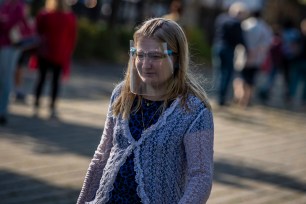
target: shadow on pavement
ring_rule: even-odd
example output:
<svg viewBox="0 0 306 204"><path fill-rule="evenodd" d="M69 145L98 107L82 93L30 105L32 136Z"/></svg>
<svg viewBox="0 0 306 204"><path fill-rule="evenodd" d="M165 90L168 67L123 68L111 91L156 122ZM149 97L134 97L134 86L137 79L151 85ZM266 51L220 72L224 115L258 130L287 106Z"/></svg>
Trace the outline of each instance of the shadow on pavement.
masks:
<svg viewBox="0 0 306 204"><path fill-rule="evenodd" d="M252 188L245 184L236 182L234 181L238 178L241 179L252 180L261 183L268 183L268 184L297 191L304 193L306 192L306 183L300 181L296 178L281 174L280 173L264 171L264 170L248 166L235 164L234 162L222 160L223 161L216 161L215 163L214 182L230 185L240 188Z"/></svg>
<svg viewBox="0 0 306 204"><path fill-rule="evenodd" d="M1 137L4 138L3 134L4 135L9 135L7 139L13 140L17 143L21 143L29 137L31 137L31 143L34 143L32 151L42 154L61 154L65 152L71 153L83 156L92 157L95 150L100 140L102 134L103 128L95 128L82 125L71 124L67 123L61 121L45 120L38 118L29 118L24 116L16 115L10 115L10 125L6 128L0 129Z"/></svg>
<svg viewBox="0 0 306 204"><path fill-rule="evenodd" d="M73 189L54 186L42 181L25 176L21 175L11 172L3 170L0 170L0 189L2 189L0 193L0 197L1 203L20 204L18 203L29 204L49 203L56 204L75 204L80 191Z"/></svg>
<svg viewBox="0 0 306 204"><path fill-rule="evenodd" d="M3 133L9 133L9 139L14 140L18 143L22 143L22 137L31 137L35 144L32 150L36 153L43 154L60 154L64 152L85 156L91 158L99 142L102 131L101 129L66 123L59 121L52 121L35 118L30 119L26 117L16 115L12 115L14 122L10 128L6 128L1 131ZM223 161L216 161L215 166L214 181L222 184L231 185L242 188L250 188L241 182L235 182L235 178L250 180L263 183L269 183L269 184L302 192L306 192L306 183L300 182L295 178L285 175L279 173L271 172L245 165L237 164L233 161L221 160ZM4 182L0 176L1 183Z"/></svg>

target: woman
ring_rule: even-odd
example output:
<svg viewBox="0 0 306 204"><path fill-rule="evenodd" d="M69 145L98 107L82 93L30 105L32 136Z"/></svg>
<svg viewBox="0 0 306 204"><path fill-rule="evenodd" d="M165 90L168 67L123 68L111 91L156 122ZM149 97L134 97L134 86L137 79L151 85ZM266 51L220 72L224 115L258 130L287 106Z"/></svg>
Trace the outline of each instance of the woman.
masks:
<svg viewBox="0 0 306 204"><path fill-rule="evenodd" d="M36 24L37 32L41 41L41 43L38 49L38 63L39 75L35 89L35 114L37 114L40 103L40 99L46 79L47 74L49 71L53 73L52 80L52 85L50 109L51 117L57 117L56 106L60 85L61 76L68 77L70 68L70 63L76 40L76 18L66 3L66 1L58 0L47 0L46 2L45 9L39 13L36 19Z"/></svg>
<svg viewBox="0 0 306 204"><path fill-rule="evenodd" d="M90 165L77 203L163 203L167 204L178 203L184 203L201 204L206 202L210 194L212 184L213 166L213 141L214 133L212 113L205 93L202 89L188 73L189 57L187 39L181 27L173 21L160 18L155 18L144 22L134 35L135 44L131 43L130 54L130 60L124 81L117 86L113 92L104 130L101 141Z"/></svg>

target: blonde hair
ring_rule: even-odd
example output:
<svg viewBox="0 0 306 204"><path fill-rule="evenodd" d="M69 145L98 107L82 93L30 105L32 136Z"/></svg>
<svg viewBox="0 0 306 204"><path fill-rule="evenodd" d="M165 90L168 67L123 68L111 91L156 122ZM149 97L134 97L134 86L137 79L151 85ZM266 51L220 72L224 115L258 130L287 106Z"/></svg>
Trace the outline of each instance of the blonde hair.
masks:
<svg viewBox="0 0 306 204"><path fill-rule="evenodd" d="M202 100L207 108L211 109L207 96L204 90L195 79L188 70L190 61L189 56L188 44L187 39L182 29L177 23L172 20L161 18L154 18L146 21L137 29L133 36L135 44L137 44L138 40L143 37L147 37L155 39L167 43L167 47L177 54L177 58L178 68L172 79L168 88L164 103L164 109L168 102L180 96L182 99L180 104L188 109L186 101L189 93L193 94ZM125 82L120 94L113 104L113 111L114 115L122 114L124 118L128 118L130 113L131 108L134 100L137 96L140 99L143 97L142 96L131 93L130 88L130 70L132 67L128 66L127 71L125 77ZM139 99L136 108L137 110L140 106L140 101Z"/></svg>
<svg viewBox="0 0 306 204"><path fill-rule="evenodd" d="M65 0L46 0L45 3L45 9L48 11L69 11L70 9L70 7L69 6Z"/></svg>

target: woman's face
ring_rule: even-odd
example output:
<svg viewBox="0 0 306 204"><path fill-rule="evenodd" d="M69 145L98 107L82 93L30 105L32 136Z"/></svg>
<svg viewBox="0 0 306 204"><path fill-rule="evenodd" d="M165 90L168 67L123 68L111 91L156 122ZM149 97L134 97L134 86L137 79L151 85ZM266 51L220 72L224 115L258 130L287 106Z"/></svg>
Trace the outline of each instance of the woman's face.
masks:
<svg viewBox="0 0 306 204"><path fill-rule="evenodd" d="M149 83L154 86L161 88L163 88L171 78L173 73L173 64L171 56L164 54L168 51L163 46L161 42L151 38L140 38L136 43L136 52L135 63L138 74L144 83Z"/></svg>

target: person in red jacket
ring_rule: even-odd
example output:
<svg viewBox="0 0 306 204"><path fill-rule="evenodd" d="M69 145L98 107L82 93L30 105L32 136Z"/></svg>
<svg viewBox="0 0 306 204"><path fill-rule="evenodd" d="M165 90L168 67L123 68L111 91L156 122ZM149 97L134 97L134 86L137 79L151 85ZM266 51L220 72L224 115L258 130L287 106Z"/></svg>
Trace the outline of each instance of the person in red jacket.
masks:
<svg viewBox="0 0 306 204"><path fill-rule="evenodd" d="M61 80L61 75L64 78L68 78L70 71L70 65L71 59L75 45L76 37L76 17L65 2L61 0L47 0L45 7L36 17L36 29L41 41L37 54L38 58L38 66L39 74L35 89L35 114L38 114L38 109L40 105L40 99L48 71L51 71L53 75L52 80L51 100L50 107L51 117L56 117L56 106Z"/></svg>

